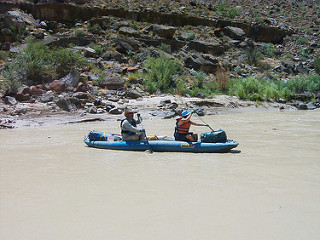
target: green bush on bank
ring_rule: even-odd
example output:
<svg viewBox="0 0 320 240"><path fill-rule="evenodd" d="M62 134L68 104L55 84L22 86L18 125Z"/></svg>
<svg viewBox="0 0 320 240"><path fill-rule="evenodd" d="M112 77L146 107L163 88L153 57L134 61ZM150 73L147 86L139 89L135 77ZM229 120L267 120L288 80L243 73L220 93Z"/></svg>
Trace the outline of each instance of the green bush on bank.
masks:
<svg viewBox="0 0 320 240"><path fill-rule="evenodd" d="M145 85L148 92L153 93L159 90L162 92L168 92L172 91L175 86L174 77L177 74L181 71L181 67L176 61L169 58L163 55L157 57L151 57L146 60L143 65L148 71L145 75L146 82Z"/></svg>
<svg viewBox="0 0 320 240"><path fill-rule="evenodd" d="M12 81L16 81L20 83L27 84L31 82L39 83L44 77L45 73L49 68L49 47L45 46L39 42L28 41L26 49L21 52L16 54L13 58L11 62L7 62L5 68L3 72L5 79L10 82ZM11 86L11 83L7 83L8 86Z"/></svg>
<svg viewBox="0 0 320 240"><path fill-rule="evenodd" d="M320 74L320 56L318 55L315 60L314 63L314 68L316 73L319 74Z"/></svg>
<svg viewBox="0 0 320 240"><path fill-rule="evenodd" d="M298 76L286 82L285 85L289 90L296 94L300 94L306 92L310 93L315 94L318 92L320 92L320 75L318 74L312 74L305 77L299 76Z"/></svg>
<svg viewBox="0 0 320 240"><path fill-rule="evenodd" d="M230 80L226 73L222 74L218 72L216 80L206 80L206 74L203 72L195 72L190 75L178 75L181 70L180 65L175 61L163 55L159 57L147 59L144 63L144 67L149 71L136 77L142 77L145 79L144 84L146 90L151 93L160 92L194 96L198 94L202 94L206 97L209 97L217 93L225 93L237 96L241 99L244 99L254 101L277 101L281 99L291 100L295 98L297 94L306 93L306 92L316 95L320 90L320 74L314 74L302 77L303 76L296 77L286 82L278 80L265 80L256 78L252 76L246 78Z"/></svg>
<svg viewBox="0 0 320 240"><path fill-rule="evenodd" d="M45 82L48 78L48 76L59 78L69 73L71 70L79 68L85 65L85 59L80 54L69 49L62 48L52 49L45 45L41 42L37 42L33 40L27 40L27 48L13 56L12 61L6 63L5 68L2 72L5 78L4 89L9 90L15 90L19 85L24 84L30 85Z"/></svg>
<svg viewBox="0 0 320 240"><path fill-rule="evenodd" d="M275 81L261 80L253 77L249 77L236 80L230 81L228 86L229 90L229 94L237 96L241 99L256 101L273 100L285 99L290 100L295 98L297 94L299 94L307 92L313 94L317 94L320 90L320 75L316 74L312 74L305 77L299 76L285 82L279 80Z"/></svg>

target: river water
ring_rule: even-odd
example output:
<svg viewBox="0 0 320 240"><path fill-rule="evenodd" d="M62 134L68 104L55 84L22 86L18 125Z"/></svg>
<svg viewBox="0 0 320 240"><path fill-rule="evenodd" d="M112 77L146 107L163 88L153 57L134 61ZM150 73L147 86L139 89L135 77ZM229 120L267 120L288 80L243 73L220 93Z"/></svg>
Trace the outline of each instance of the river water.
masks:
<svg viewBox="0 0 320 240"><path fill-rule="evenodd" d="M293 111L289 112L257 112L210 116L201 118L213 128L226 130L229 138L241 143L233 152L221 154L165 153L128 152L97 149L86 147L82 141L85 135L92 129L119 133L119 122L104 122L36 127L30 127L0 131L0 239L7 240L76 240L103 240L107 239L122 240L167 240L171 239L192 240L227 240L231 239L244 240L262 240L279 239L283 240L320 239L320 111ZM149 134L172 135L174 120L144 120L144 126ZM194 127L193 131L200 132L209 131L204 127ZM201 121L194 117L194 121Z"/></svg>

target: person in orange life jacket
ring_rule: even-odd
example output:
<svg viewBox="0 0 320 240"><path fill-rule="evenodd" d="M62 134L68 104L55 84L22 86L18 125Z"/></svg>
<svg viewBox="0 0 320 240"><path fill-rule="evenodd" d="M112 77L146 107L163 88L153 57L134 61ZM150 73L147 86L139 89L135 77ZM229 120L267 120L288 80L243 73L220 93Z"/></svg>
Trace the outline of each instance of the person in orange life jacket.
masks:
<svg viewBox="0 0 320 240"><path fill-rule="evenodd" d="M191 125L202 126L207 126L206 124L198 123L193 122L190 120L193 113L186 110L184 110L181 115L181 117L178 117L176 120L176 124L174 136L176 141L185 141L194 142L198 140L198 134L190 132L189 131Z"/></svg>
<svg viewBox="0 0 320 240"><path fill-rule="evenodd" d="M126 118L122 120L120 125L121 129L122 140L127 141L136 141L145 140L146 138L145 130L143 129L139 129L137 128L137 124L141 123L142 120L141 120L139 112L138 115L137 113L138 119L136 119L134 118L134 114L138 112L136 111L128 108L124 110L124 115Z"/></svg>

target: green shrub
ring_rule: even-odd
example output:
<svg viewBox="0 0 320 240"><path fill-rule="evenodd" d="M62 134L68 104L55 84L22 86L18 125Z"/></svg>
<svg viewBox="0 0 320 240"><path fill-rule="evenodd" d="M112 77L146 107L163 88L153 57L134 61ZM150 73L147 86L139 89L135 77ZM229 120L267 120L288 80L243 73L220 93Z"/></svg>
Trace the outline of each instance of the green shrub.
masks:
<svg viewBox="0 0 320 240"><path fill-rule="evenodd" d="M147 79L145 85L147 91L152 94L153 93L157 92L158 88L157 87L157 83L151 80L152 79Z"/></svg>
<svg viewBox="0 0 320 240"><path fill-rule="evenodd" d="M308 57L310 53L311 52L309 48L300 47L299 52L300 55L304 58L308 58Z"/></svg>
<svg viewBox="0 0 320 240"><path fill-rule="evenodd" d="M2 90L7 91L11 91L15 92L19 90L17 89L22 85L19 79L18 73L15 68L14 70L14 65L8 64L7 65L6 63L5 68L2 72L4 79L2 82L0 82Z"/></svg>
<svg viewBox="0 0 320 240"><path fill-rule="evenodd" d="M320 56L318 55L315 60L314 63L314 68L316 73L319 74L320 74Z"/></svg>
<svg viewBox="0 0 320 240"><path fill-rule="evenodd" d="M0 60L6 60L8 58L9 54L8 52L4 51L1 50L0 53Z"/></svg>
<svg viewBox="0 0 320 240"><path fill-rule="evenodd" d="M297 94L307 92L312 93L316 93L320 91L320 75L318 74L312 74L305 77L299 76L292 79L287 82L286 83L286 87L291 91Z"/></svg>
<svg viewBox="0 0 320 240"><path fill-rule="evenodd" d="M230 89L235 95L242 99L249 99L252 94L261 92L261 84L256 78L252 77L247 77L249 78L245 78L233 81L231 84Z"/></svg>
<svg viewBox="0 0 320 240"><path fill-rule="evenodd" d="M233 19L234 17L235 19L235 17L240 15L239 11L235 8L228 8L227 6L227 2L223 1L223 2L218 3L216 7L217 12L223 15Z"/></svg>
<svg viewBox="0 0 320 240"><path fill-rule="evenodd" d="M255 93L257 92L250 94L248 97L249 100L251 101L255 101L259 102L263 101L263 95L260 93Z"/></svg>
<svg viewBox="0 0 320 240"><path fill-rule="evenodd" d="M229 8L227 11L229 17L232 19L240 15L239 11L237 9L233 8Z"/></svg>
<svg viewBox="0 0 320 240"><path fill-rule="evenodd" d="M158 47L159 49L167 53L171 53L171 46L163 43L161 43Z"/></svg>
<svg viewBox="0 0 320 240"><path fill-rule="evenodd" d="M253 77L249 77L241 79L232 81L229 86L230 92L237 96L241 99L246 99L254 101L263 101L264 99L269 100L278 100L281 96L281 94L279 90L279 86L276 83L265 80L259 80Z"/></svg>
<svg viewBox="0 0 320 240"><path fill-rule="evenodd" d="M246 91L243 85L240 84L238 85L234 88L234 95L238 96L240 99L246 99L247 97Z"/></svg>
<svg viewBox="0 0 320 240"><path fill-rule="evenodd" d="M280 93L278 89L278 86L274 83L271 82L271 83L265 86L264 92L266 99L271 100L269 99L279 100L280 98Z"/></svg>
<svg viewBox="0 0 320 240"><path fill-rule="evenodd" d="M85 60L79 52L76 52L70 49L60 48L50 52L50 58L49 58L52 65L53 71L57 78L62 77L67 74L72 70L77 69L85 65Z"/></svg>
<svg viewBox="0 0 320 240"><path fill-rule="evenodd" d="M176 94L181 95L179 96L184 96L187 92L187 88L186 81L184 77L184 76L181 78L177 79L176 84L176 91L175 89Z"/></svg>
<svg viewBox="0 0 320 240"><path fill-rule="evenodd" d="M41 42L36 42L32 40L27 40L27 48L23 51L17 54L13 60L11 64L12 70L16 72L18 80L23 83L27 83L25 82L30 81L37 83L42 81L45 72L50 69L50 49Z"/></svg>
<svg viewBox="0 0 320 240"><path fill-rule="evenodd" d="M225 1L221 2L218 4L217 4L216 8L217 12L222 13L225 11L226 11L227 7L227 2L223 2Z"/></svg>
<svg viewBox="0 0 320 240"><path fill-rule="evenodd" d="M257 66L262 58L262 56L261 52L255 49L250 49L246 51L247 57L248 58L248 62L249 64Z"/></svg>
<svg viewBox="0 0 320 240"><path fill-rule="evenodd" d="M14 25L10 26L10 29L9 27L11 37L15 40L14 41L22 42L22 41L24 37L27 32L25 28L26 27L21 26Z"/></svg>
<svg viewBox="0 0 320 240"><path fill-rule="evenodd" d="M305 29L305 32L310 35L312 35L313 31L312 29Z"/></svg>
<svg viewBox="0 0 320 240"><path fill-rule="evenodd" d="M255 22L260 23L264 23L265 21L265 19L261 17L255 17Z"/></svg>
<svg viewBox="0 0 320 240"><path fill-rule="evenodd" d="M297 44L300 45L304 45L308 43L308 40L306 38L302 37L300 39L299 37L296 41Z"/></svg>
<svg viewBox="0 0 320 240"><path fill-rule="evenodd" d="M180 72L181 68L177 62L163 55L159 56L161 57L153 58L149 58L143 63L144 67L148 69L148 73L146 75L147 84L147 88L154 90L154 87L159 90L163 92L169 92L175 84L173 78L174 75Z"/></svg>
<svg viewBox="0 0 320 240"><path fill-rule="evenodd" d="M88 24L88 31L92 33L100 33L102 30L101 26L98 24L93 24L95 25Z"/></svg>
<svg viewBox="0 0 320 240"><path fill-rule="evenodd" d="M274 57L276 50L275 46L271 43L263 43L262 45L263 49L263 53L267 56L270 57Z"/></svg>
<svg viewBox="0 0 320 240"><path fill-rule="evenodd" d="M104 50L102 46L98 44L91 43L89 46L91 48L95 50L98 55L102 55Z"/></svg>
<svg viewBox="0 0 320 240"><path fill-rule="evenodd" d="M304 93L307 92L313 94L317 94L320 90L320 75L315 74L304 77L297 77L290 80L286 82L280 81L275 81L259 80L253 77L249 77L241 79L230 81L228 85L229 89L229 94L238 96L241 99L246 99L254 101L271 100L278 100L281 98L288 99L286 100L294 99L296 94Z"/></svg>
<svg viewBox="0 0 320 240"><path fill-rule="evenodd" d="M211 89L204 88L200 88L196 87L197 88L192 88L187 90L186 93L192 96L196 96L198 94L203 94L205 98L206 97L211 97L213 95L213 91L209 90Z"/></svg>
<svg viewBox="0 0 320 240"><path fill-rule="evenodd" d="M84 30L80 29L75 29L75 31L74 32L77 37L80 37L85 35L85 34Z"/></svg>
<svg viewBox="0 0 320 240"><path fill-rule="evenodd" d="M185 40L189 41L194 40L196 36L194 32L187 32L189 33L185 33L184 36Z"/></svg>
<svg viewBox="0 0 320 240"><path fill-rule="evenodd" d="M27 47L22 51L13 56L12 61L7 63L4 71L8 73L4 74L7 81L17 81L21 83L28 84L35 84L40 83L46 80L46 76L51 75L55 77L61 77L68 73L72 70L80 67L85 64L85 59L80 54L73 51L69 49L60 48L56 49L51 49L47 46L46 46L41 42L37 42L29 39L27 42Z"/></svg>
<svg viewBox="0 0 320 240"><path fill-rule="evenodd" d="M203 88L204 84L205 76L206 78L206 73L202 72L203 71L199 71L197 72L193 72L192 74L196 79L196 81L194 83L194 87Z"/></svg>

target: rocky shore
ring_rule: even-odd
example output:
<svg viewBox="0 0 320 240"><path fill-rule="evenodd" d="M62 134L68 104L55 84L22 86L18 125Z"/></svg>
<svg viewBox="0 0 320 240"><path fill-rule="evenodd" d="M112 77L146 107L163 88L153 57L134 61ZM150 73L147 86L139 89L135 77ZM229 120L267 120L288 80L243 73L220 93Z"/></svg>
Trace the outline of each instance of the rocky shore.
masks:
<svg viewBox="0 0 320 240"><path fill-rule="evenodd" d="M84 122L107 121L118 121L124 118L122 114L125 108L129 106L140 112L144 119L162 119L173 118L180 114L185 109L194 109L199 116L221 114L239 113L249 111L288 111L297 110L296 106L278 103L262 103L258 104L250 101L243 101L235 97L220 95L210 99L192 98L168 95L160 96L146 96L135 99L123 99L122 101L114 102L103 100L98 104L77 109L72 101L65 105L74 110L66 111L57 106L55 102L42 103L41 101L33 103L17 103L14 105L0 103L0 107L3 111L0 115L0 129L33 126L44 126L62 124L72 124ZM112 107L112 111L107 112L110 107ZM59 98L57 96L56 102Z"/></svg>
<svg viewBox="0 0 320 240"><path fill-rule="evenodd" d="M244 101L232 96L218 95L207 99L200 93L193 96L163 95L159 92L153 95L146 92L141 83L142 79L129 78L131 73L146 71L142 64L147 58L164 55L181 63L184 68L184 72L190 75L196 71L204 71L207 75L207 81L218 81L217 73L222 69L227 70L228 78L236 78L253 76L269 80L276 79L287 81L296 76L310 74L315 72L314 62L320 51L319 6L316 1L261 1L253 3L249 1L226 1L228 8L219 10L215 1L161 1L162 8L150 1L130 1L130 5L124 5L123 1L112 1L107 7L104 1L7 1L1 0L0 29L0 49L9 54L19 54L26 46L26 37L32 37L50 47L67 47L81 54L103 74L83 69L75 69L64 76L57 78L47 73L40 82L20 87L16 92L4 92L0 87L0 128L6 128L92 121L104 121L121 119L125 107L129 106L137 108L146 118L173 118L186 108L195 109L200 116L233 112L257 110L279 110L316 109L320 107L319 100L305 93L301 94L301 99L293 102L288 102L284 100L259 103ZM265 51L267 44L272 44L274 52L262 60L259 66L247 64L248 55L243 52L252 50ZM227 15L230 9L243 13L230 20ZM9 59L0 59L0 72L4 69ZM13 27L24 30L22 35L13 34ZM0 82L5 81L0 73ZM301 14L300 18L293 13Z"/></svg>

